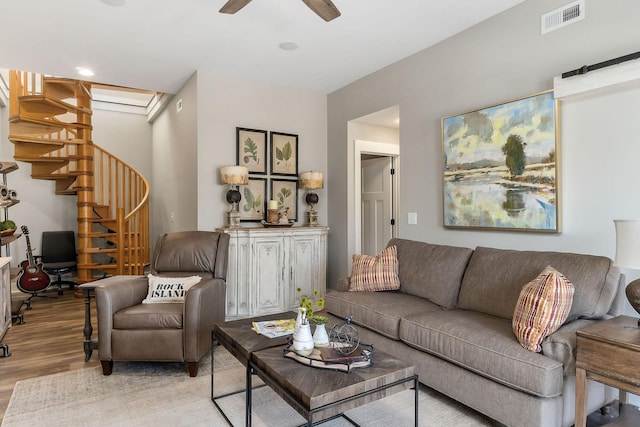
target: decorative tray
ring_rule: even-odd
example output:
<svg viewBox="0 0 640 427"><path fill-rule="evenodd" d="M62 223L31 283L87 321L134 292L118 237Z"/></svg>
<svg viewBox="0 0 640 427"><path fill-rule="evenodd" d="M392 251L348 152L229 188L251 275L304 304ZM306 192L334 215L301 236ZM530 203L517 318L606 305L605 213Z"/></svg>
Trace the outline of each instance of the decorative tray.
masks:
<svg viewBox="0 0 640 427"><path fill-rule="evenodd" d="M269 228L277 228L279 227L284 228L288 228L293 226L295 222L291 221L288 223L282 224L284 223L269 223L263 220L262 223L263 226Z"/></svg>
<svg viewBox="0 0 640 427"><path fill-rule="evenodd" d="M285 357L290 358L304 365L317 368L337 370L349 373L354 369L368 367L373 364L373 345L360 344L354 352L348 355L342 355L338 353L330 347L322 348L315 348L307 357L296 352L291 345L287 345L283 352Z"/></svg>

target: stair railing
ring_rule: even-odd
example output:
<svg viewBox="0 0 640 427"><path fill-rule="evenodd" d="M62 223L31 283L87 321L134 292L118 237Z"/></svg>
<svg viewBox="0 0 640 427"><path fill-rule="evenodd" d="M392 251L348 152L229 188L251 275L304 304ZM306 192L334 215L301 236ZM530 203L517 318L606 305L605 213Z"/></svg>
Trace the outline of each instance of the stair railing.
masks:
<svg viewBox="0 0 640 427"><path fill-rule="evenodd" d="M109 218L116 218L115 230L117 234L117 274L141 275L149 261L149 186L147 181L139 172L117 157L94 144L94 182L95 202L99 205L109 207Z"/></svg>

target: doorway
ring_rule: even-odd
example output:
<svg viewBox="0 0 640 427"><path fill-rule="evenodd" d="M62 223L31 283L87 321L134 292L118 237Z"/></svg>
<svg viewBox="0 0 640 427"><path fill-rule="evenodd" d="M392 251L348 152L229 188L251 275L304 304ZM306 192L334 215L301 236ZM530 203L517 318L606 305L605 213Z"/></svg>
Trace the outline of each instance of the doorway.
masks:
<svg viewBox="0 0 640 427"><path fill-rule="evenodd" d="M394 186L394 158L389 156L361 154L361 213L362 237L361 248L362 254L371 255L376 255L384 249L388 241L395 236L395 211L393 201L395 197Z"/></svg>
<svg viewBox="0 0 640 427"><path fill-rule="evenodd" d="M348 122L347 179L348 184L347 191L348 208L347 235L348 270L351 270L351 255L364 253L374 255L380 252L389 239L398 235L398 223L391 224L391 220L397 219L398 189L400 175L399 106L393 106ZM370 206L372 199L378 198L372 194L373 180L377 180L379 187L386 183L381 182L384 172L374 171L378 168L386 168L387 164L396 173L389 178L385 191L389 192L385 199L390 202L375 202L388 204L388 213L384 215L378 213L386 212L387 208Z"/></svg>

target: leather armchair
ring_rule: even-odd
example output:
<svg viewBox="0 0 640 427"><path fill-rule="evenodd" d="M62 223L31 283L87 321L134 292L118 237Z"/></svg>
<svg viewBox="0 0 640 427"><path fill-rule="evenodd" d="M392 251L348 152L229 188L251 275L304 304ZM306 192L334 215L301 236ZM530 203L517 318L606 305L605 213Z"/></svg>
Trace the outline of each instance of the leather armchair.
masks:
<svg viewBox="0 0 640 427"><path fill-rule="evenodd" d="M198 231L187 231L160 235L156 244L151 264L151 273L156 276L175 277L198 275L203 279L186 292L184 302L174 303L141 304L148 292L148 278L144 276L115 276L97 281L95 291L98 319L98 349L104 375L111 375L114 361L173 361L186 362L191 377L197 376L200 360L211 347L211 333L214 323L225 320L226 278L228 259L229 236L225 233Z"/></svg>

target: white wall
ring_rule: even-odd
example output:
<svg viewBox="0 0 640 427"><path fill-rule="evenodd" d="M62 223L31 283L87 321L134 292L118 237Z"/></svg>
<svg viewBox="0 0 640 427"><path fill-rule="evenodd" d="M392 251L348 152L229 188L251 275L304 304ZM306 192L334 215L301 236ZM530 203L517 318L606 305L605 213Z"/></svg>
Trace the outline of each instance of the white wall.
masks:
<svg viewBox="0 0 640 427"><path fill-rule="evenodd" d="M540 16L567 3L563 0L529 0L466 31L336 91L328 96L328 157L339 161L329 164L329 225L332 231L329 238L329 286L338 278L349 274L347 245L350 229L347 219L347 170L345 160L349 141L346 125L350 120L393 105L400 106L400 155L402 160L399 199L399 233L401 237L437 243L473 247L480 245L508 248L564 250L614 256L613 218L640 216L640 201L631 191L638 178L631 163L640 153L640 147L634 140L632 113L637 112L638 92L628 91L623 100L603 99L587 107L575 101L564 102L561 108L561 180L563 234L445 230L442 225L442 171L440 118L551 89L553 78L563 72L637 51L640 44L640 27L636 24L640 11L640 2L632 0L587 1L586 19L545 35L540 35ZM407 212L418 212L418 225L407 225ZM621 110L611 109L616 104Z"/></svg>
<svg viewBox="0 0 640 427"><path fill-rule="evenodd" d="M198 230L211 230L225 225L225 212L229 209L225 197L227 187L219 184L219 167L236 164L236 127L241 127L297 134L299 156L298 171L317 170L327 173L327 156L326 147L327 133L326 110L326 95L318 93L284 88L220 75L210 71L199 70L197 74L198 88L198 151L197 155L198 175ZM325 188L317 192L320 198L317 208L319 212L319 223L327 225L327 196L329 189L325 182ZM298 224L303 221L303 213L308 208L304 202L304 192L299 190L298 211Z"/></svg>

